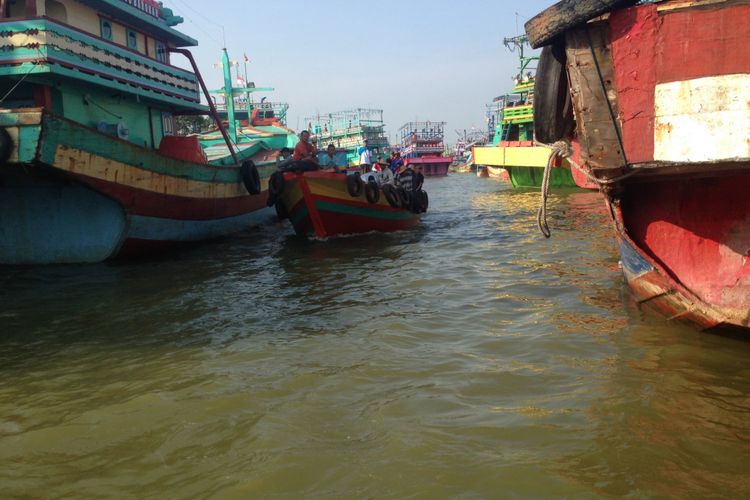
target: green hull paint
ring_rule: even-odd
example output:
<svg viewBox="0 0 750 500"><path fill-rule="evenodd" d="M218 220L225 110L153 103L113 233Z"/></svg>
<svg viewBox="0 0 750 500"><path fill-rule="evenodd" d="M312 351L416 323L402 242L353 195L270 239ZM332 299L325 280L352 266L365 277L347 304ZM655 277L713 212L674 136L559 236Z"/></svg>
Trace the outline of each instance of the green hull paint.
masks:
<svg viewBox="0 0 750 500"><path fill-rule="evenodd" d="M412 212L404 211L388 211L373 209L362 206L354 206L332 202L322 201L317 201L316 206L320 211L324 211L373 218L377 218L387 220L404 220L416 217Z"/></svg>
<svg viewBox="0 0 750 500"><path fill-rule="evenodd" d="M537 167L505 167L509 172L512 184L516 188L541 188L545 170ZM550 188L575 188L577 187L570 170L561 168L554 168L551 173L550 180Z"/></svg>

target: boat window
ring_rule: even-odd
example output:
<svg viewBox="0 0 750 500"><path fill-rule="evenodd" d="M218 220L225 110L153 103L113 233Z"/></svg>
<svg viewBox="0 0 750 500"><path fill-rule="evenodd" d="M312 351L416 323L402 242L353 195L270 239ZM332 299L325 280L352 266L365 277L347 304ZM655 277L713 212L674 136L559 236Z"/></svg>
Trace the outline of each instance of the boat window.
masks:
<svg viewBox="0 0 750 500"><path fill-rule="evenodd" d="M67 13L66 9L64 5L58 1L54 0L45 0L45 12L47 17L66 23L67 23Z"/></svg>
<svg viewBox="0 0 750 500"><path fill-rule="evenodd" d="M163 134L165 136L170 136L175 135L174 130L175 129L174 122L174 118L172 114L167 112L162 112L161 115L162 116Z"/></svg>
<svg viewBox="0 0 750 500"><path fill-rule="evenodd" d="M101 37L107 40L112 40L113 34L112 25L110 21L102 19L101 22Z"/></svg>
<svg viewBox="0 0 750 500"><path fill-rule="evenodd" d="M129 48L134 50L138 50L138 43L137 34L135 31L131 30L127 30L127 45Z"/></svg>
<svg viewBox="0 0 750 500"><path fill-rule="evenodd" d="M165 44L161 42L157 41L156 44L156 59L161 62L165 63L169 63L167 48Z"/></svg>

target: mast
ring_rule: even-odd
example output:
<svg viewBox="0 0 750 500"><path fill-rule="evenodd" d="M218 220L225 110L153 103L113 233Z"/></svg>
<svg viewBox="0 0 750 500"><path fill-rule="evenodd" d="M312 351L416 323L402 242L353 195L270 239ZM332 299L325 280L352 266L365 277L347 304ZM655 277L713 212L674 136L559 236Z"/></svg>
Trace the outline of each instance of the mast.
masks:
<svg viewBox="0 0 750 500"><path fill-rule="evenodd" d="M224 81L224 94L227 113L229 133L234 143L237 144L237 131L235 115L235 109L233 91L233 85L231 73L231 65L228 54L227 49L223 48L222 62Z"/></svg>

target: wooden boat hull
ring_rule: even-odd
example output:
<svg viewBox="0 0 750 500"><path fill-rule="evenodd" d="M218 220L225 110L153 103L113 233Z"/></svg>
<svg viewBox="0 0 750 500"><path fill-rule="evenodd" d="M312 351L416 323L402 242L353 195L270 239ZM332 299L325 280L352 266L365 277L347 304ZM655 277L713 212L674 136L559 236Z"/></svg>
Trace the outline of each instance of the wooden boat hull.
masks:
<svg viewBox="0 0 750 500"><path fill-rule="evenodd" d="M375 231L388 232L410 229L420 223L421 215L402 208L392 208L382 195L377 203L369 203L363 193L360 197L350 197L346 185L346 175L326 172L307 172L302 174L284 173L285 183L280 199L286 209L296 233L303 236L310 236L324 239L334 237L367 233Z"/></svg>
<svg viewBox="0 0 750 500"><path fill-rule="evenodd" d="M695 323L702 328L727 326L747 328L750 324L750 263L747 258L750 251L750 199L747 195L750 184L750 173L740 173L711 179L700 178L674 179L667 181L631 184L626 187L618 206L612 205L620 245L625 276L639 301L654 308L671 319Z"/></svg>
<svg viewBox="0 0 750 500"><path fill-rule="evenodd" d="M612 214L621 249L623 272L638 301L673 320L689 322L703 329L719 327L750 328L750 197L750 151L748 145L750 134L750 51L746 42L750 36L750 3L733 1L691 2L668 0L617 11L585 28L568 31L565 36L567 64L583 168L606 183L602 187Z"/></svg>
<svg viewBox="0 0 750 500"><path fill-rule="evenodd" d="M499 179L506 182L512 182L511 179L510 174L506 168L487 166L486 169L488 178L492 178Z"/></svg>
<svg viewBox="0 0 750 500"><path fill-rule="evenodd" d="M7 162L0 166L0 264L37 264L98 262L116 257L178 244L206 240L241 231L271 214L265 206L265 195L247 195L238 167L220 167L177 160L50 114L38 111L0 114L0 124L12 136L14 148ZM267 178L272 173L269 166L260 176Z"/></svg>

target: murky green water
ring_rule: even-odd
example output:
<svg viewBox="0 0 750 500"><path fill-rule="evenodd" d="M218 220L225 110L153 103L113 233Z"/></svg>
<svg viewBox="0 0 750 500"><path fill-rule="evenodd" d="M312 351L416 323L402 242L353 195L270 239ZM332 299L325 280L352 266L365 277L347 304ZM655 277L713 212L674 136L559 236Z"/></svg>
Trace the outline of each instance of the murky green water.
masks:
<svg viewBox="0 0 750 500"><path fill-rule="evenodd" d="M428 181L433 207L420 230L317 243L298 240L288 228L263 228L239 239L199 247L158 262L0 270L0 497L273 498L480 498L630 495L634 497L750 496L750 342L695 332L638 312L621 281L610 227L597 194L577 193L552 197L554 239L545 242L534 227L537 193L514 192L491 180L466 175Z"/></svg>

